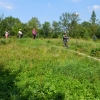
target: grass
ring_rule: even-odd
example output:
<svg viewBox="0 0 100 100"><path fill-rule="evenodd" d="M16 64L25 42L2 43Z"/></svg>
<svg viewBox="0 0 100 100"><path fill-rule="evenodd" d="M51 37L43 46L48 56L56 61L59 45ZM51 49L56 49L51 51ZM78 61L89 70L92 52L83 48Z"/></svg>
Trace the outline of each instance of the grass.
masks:
<svg viewBox="0 0 100 100"><path fill-rule="evenodd" d="M71 46L69 47L73 50L89 55L90 57L91 53L91 52L94 57L100 58L100 54L99 55L97 54L96 53L98 53L98 51L99 51L100 47L99 45L100 44L100 41L93 41L93 40L83 40L83 39L80 39L78 40L78 44L76 45L76 42L75 42L77 40L73 39L71 40L70 44ZM98 51L97 52L95 52L95 54L92 53L92 51L95 51L95 49L98 49ZM98 56L97 55L98 55Z"/></svg>
<svg viewBox="0 0 100 100"><path fill-rule="evenodd" d="M100 69L100 62L94 60L89 58L77 55L73 52L70 52L70 49L73 50L77 50L75 49L74 48L75 44L75 40L73 39L72 38L69 42L70 44L70 48L63 47L62 42L60 39L38 39L34 40L30 38L25 38L21 39L17 39L1 40L5 42L5 44L0 44L0 100L100 100L100 73L99 75ZM98 45L100 43L95 43L91 41L80 40L79 46L80 44L81 48L81 50L77 49L78 52L79 51L88 54L89 54L93 44L93 47ZM87 46L90 49L86 50Z"/></svg>

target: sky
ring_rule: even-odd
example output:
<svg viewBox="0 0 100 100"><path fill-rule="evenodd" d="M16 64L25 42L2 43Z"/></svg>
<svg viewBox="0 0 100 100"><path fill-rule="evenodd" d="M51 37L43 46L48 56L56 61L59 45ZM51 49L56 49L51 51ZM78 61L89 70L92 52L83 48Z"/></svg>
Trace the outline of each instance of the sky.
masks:
<svg viewBox="0 0 100 100"><path fill-rule="evenodd" d="M41 24L45 23L43 22L48 22L52 23L53 21L57 21L57 22L61 19L58 17L62 16L62 13L75 13L79 14L80 22L80 23L84 21L89 21L91 17L92 12L94 9L96 16L96 18L100 20L100 0L0 0L0 15L4 14L4 18L7 17L12 16L12 17L20 19L21 22L26 23L30 20L31 20L32 17L37 17Z"/></svg>

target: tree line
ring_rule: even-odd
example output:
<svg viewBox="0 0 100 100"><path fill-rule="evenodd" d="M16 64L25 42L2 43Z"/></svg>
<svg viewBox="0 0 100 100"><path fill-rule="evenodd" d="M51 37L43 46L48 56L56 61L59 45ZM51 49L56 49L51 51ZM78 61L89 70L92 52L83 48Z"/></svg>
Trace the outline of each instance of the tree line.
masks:
<svg viewBox="0 0 100 100"><path fill-rule="evenodd" d="M52 24L49 22L47 22L47 21L42 24L40 22L37 17L33 17L26 23L22 23L20 20L20 19L12 17L13 16L5 17L4 19L4 14L1 14L0 19L0 37L3 37L5 35L5 31L8 30L10 34L10 36L12 36L13 37L18 35L18 30L21 29L22 29L24 36L25 37L32 37L32 30L34 27L37 31L38 35L38 37L43 38L41 37L48 38L58 38L62 36L62 33L66 32L70 37L77 38L82 38L86 39L90 38L94 35L98 38L100 38L100 19L99 21L96 17L96 14L94 10L93 10L89 21L85 21L80 23L78 22L82 19L79 18L79 14L75 13L67 13L69 12L62 13L60 17L59 16L59 21L57 22L58 21L53 21Z"/></svg>

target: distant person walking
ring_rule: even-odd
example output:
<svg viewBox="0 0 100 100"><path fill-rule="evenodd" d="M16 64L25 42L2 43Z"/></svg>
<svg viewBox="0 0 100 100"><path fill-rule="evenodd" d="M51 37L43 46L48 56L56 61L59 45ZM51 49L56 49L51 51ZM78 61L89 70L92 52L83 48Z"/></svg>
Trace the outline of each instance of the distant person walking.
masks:
<svg viewBox="0 0 100 100"><path fill-rule="evenodd" d="M5 38L7 39L9 36L9 32L7 31L5 31Z"/></svg>
<svg viewBox="0 0 100 100"><path fill-rule="evenodd" d="M93 35L92 39L93 37L93 41L96 41L97 39L96 35Z"/></svg>
<svg viewBox="0 0 100 100"><path fill-rule="evenodd" d="M69 36L68 38L65 32L63 35L63 42L65 47L68 47L68 44L67 43L69 39Z"/></svg>
<svg viewBox="0 0 100 100"><path fill-rule="evenodd" d="M37 34L35 27L32 31L33 39L35 39Z"/></svg>
<svg viewBox="0 0 100 100"><path fill-rule="evenodd" d="M18 37L21 38L22 38L23 34L20 28L18 32Z"/></svg>

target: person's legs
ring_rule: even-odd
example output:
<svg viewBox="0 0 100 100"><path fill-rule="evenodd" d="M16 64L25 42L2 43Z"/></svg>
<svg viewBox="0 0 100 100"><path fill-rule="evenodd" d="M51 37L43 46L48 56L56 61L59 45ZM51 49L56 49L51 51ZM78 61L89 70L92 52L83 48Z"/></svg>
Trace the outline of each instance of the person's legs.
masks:
<svg viewBox="0 0 100 100"><path fill-rule="evenodd" d="M19 34L19 38L21 38L21 34Z"/></svg>
<svg viewBox="0 0 100 100"><path fill-rule="evenodd" d="M64 40L64 45L66 48L66 40Z"/></svg>
<svg viewBox="0 0 100 100"><path fill-rule="evenodd" d="M68 46L67 41L64 41L64 46L68 48Z"/></svg>
<svg viewBox="0 0 100 100"><path fill-rule="evenodd" d="M36 38L36 34L34 34L34 40Z"/></svg>
<svg viewBox="0 0 100 100"><path fill-rule="evenodd" d="M6 34L6 40L8 38L8 34Z"/></svg>
<svg viewBox="0 0 100 100"><path fill-rule="evenodd" d="M66 41L66 46L68 49L68 43Z"/></svg>
<svg viewBox="0 0 100 100"><path fill-rule="evenodd" d="M23 35L24 34L21 34L21 39Z"/></svg>
<svg viewBox="0 0 100 100"><path fill-rule="evenodd" d="M7 35L4 36L7 38Z"/></svg>

